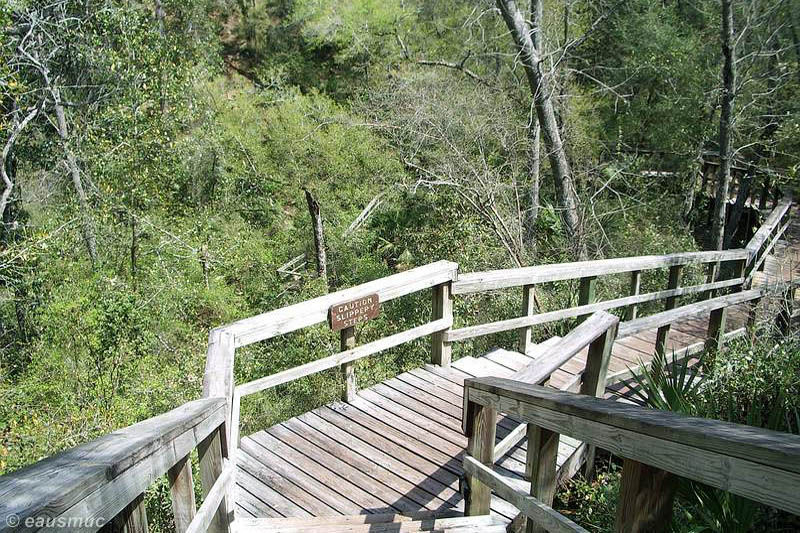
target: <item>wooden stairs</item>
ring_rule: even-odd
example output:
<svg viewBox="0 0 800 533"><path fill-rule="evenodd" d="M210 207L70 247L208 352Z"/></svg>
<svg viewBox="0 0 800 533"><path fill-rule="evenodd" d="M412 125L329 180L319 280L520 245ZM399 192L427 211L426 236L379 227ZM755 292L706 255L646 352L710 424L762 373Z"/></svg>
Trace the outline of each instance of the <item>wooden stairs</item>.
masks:
<svg viewBox="0 0 800 533"><path fill-rule="evenodd" d="M506 529L506 521L494 516L489 515L466 517L456 517L408 516L389 513L387 514L366 514L325 518L285 518L237 519L233 524L235 533L298 533L303 532L316 533L397 533L413 532L496 533L504 533Z"/></svg>

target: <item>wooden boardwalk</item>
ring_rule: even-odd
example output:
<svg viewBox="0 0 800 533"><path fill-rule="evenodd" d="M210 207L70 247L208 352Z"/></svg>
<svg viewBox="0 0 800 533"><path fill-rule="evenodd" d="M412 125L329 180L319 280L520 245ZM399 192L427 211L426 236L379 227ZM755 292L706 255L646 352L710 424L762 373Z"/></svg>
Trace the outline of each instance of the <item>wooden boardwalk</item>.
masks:
<svg viewBox="0 0 800 533"><path fill-rule="evenodd" d="M464 503L458 487L466 441L461 428L463 382L466 377L493 376L508 377L531 361L556 338L536 346L527 354L498 349L480 357L464 357L454 362L450 368L426 365L359 392L352 403L332 403L241 439L237 459L236 496L237 512L241 518L330 516L385 513L445 515L462 513ZM800 224L793 224L754 280L754 286L768 286L800 276ZM656 338L655 330L616 340L608 370L610 377L651 360ZM686 320L672 325L667 346L668 353L703 344L708 330L708 316ZM558 455L559 479L571 477L581 465L584 449L579 441L562 436ZM521 479L524 473L527 443L524 439L497 462L499 473ZM561 389L576 381L576 375L585 369L586 349L553 373L549 385ZM510 504L493 495L492 514L508 521L519 512ZM748 315L743 307L729 308L726 331L743 328ZM498 443L519 424L514 420L500 416L497 433Z"/></svg>
<svg viewBox="0 0 800 533"><path fill-rule="evenodd" d="M538 346L528 355L498 349L480 358L466 357L455 361L450 369L427 365L361 391L351 404L336 402L243 438L237 456L237 511L244 517L286 517L327 516L378 513L462 512L463 504L458 482L466 440L461 430L463 379L473 376L509 376L532 361L549 341ZM615 345L608 373L625 370L651 358L655 337L655 331L619 340ZM670 350L677 350L705 339L707 320L697 319L674 325L670 335ZM571 477L580 465L580 442L563 437L559 451L560 477ZM526 444L524 440L497 463L502 473L522 479L525 466ZM551 377L551 385L558 388L570 382L585 366L585 351L566 364ZM509 504L495 497L492 506L493 513L511 520L518 512ZM497 434L498 441L505 437L518 423L500 416ZM744 312L733 310L729 316L729 330L741 327L745 319Z"/></svg>

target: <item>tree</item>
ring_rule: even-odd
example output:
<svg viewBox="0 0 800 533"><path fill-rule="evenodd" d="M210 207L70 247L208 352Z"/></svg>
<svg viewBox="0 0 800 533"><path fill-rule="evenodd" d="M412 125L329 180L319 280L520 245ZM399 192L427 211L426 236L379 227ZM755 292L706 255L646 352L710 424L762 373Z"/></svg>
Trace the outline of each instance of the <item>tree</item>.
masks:
<svg viewBox="0 0 800 533"><path fill-rule="evenodd" d="M719 130L719 148L720 166L715 197L715 206L713 218L712 237L712 245L714 249L719 250L723 248L724 241L728 193L731 176L733 115L736 79L736 56L734 44L734 24L732 0L722 0L722 7L721 42L723 59L722 76L723 81L722 90L722 101Z"/></svg>
<svg viewBox="0 0 800 533"><path fill-rule="evenodd" d="M548 76L543 72L541 43L537 46L531 35L540 35L540 31L532 29L517 7L515 0L497 0L497 5L510 32L523 65L540 127L544 144L549 158L559 204L561 216L567 236L577 247L577 255L583 259L587 253L583 242L581 222L578 210L578 200L570 166L567 158L552 101L552 89ZM541 20L542 7L541 0L533 0L534 6L531 11L538 14L533 20Z"/></svg>

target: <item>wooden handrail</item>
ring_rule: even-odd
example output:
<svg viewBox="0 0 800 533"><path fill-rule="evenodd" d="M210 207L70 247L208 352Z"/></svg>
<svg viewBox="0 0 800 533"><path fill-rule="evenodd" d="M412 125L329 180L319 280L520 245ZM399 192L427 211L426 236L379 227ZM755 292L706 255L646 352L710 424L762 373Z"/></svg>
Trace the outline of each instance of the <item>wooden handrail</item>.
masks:
<svg viewBox="0 0 800 533"><path fill-rule="evenodd" d="M589 261L545 265L471 273L462 273L453 284L453 295L466 294L534 284L645 270L681 265L723 262L747 259L747 251L743 249L732 250L692 252L663 255L628 257Z"/></svg>
<svg viewBox="0 0 800 533"><path fill-rule="evenodd" d="M718 297L672 309L648 316L622 323L619 328L619 338L627 337L673 323L684 318L704 315L712 311L729 307L761 298L764 294L760 288Z"/></svg>
<svg viewBox="0 0 800 533"><path fill-rule="evenodd" d="M336 304L350 301L373 294L378 294L380 302L384 302L445 283L457 280L458 264L448 261L440 261L433 263L322 296L289 306L235 322L221 329L234 337L235 347L240 347L326 321L330 307Z"/></svg>
<svg viewBox="0 0 800 533"><path fill-rule="evenodd" d="M122 429L0 477L0 516L14 516L19 519L19 532L36 530L36 519L48 518L74 524L80 523L82 531L98 529L137 499L157 477L184 460L195 447L206 445L206 464L221 448L217 437L217 450L210 449L211 438L218 434L225 421L226 402L222 397L192 401L166 413ZM213 466L206 469L213 474Z"/></svg>
<svg viewBox="0 0 800 533"><path fill-rule="evenodd" d="M509 319L450 330L445 335L447 342L454 342L476 337L543 324L580 316L591 313L625 307L641 303L675 297L701 293L712 290L739 286L745 281L744 277L716 282L634 295L590 304Z"/></svg>
<svg viewBox="0 0 800 533"><path fill-rule="evenodd" d="M562 433L606 449L619 456L722 489L795 514L800 514L800 436L732 423L688 416L672 412L650 409L615 401L564 392L502 378L469 378L465 382L465 396L470 406L464 415L480 412L480 408L511 414L529 423L553 432Z"/></svg>
<svg viewBox="0 0 800 533"><path fill-rule="evenodd" d="M779 202L745 247L748 254L747 263L751 264L757 256L759 251L769 238L772 233L779 225L784 216L790 209L792 202L792 196L790 190Z"/></svg>
<svg viewBox="0 0 800 533"><path fill-rule="evenodd" d="M578 326L565 336L557 343L547 349L531 363L516 372L510 379L533 384L540 384L549 378L559 368L611 328L616 327L619 322L619 318L601 311L594 314L588 319Z"/></svg>

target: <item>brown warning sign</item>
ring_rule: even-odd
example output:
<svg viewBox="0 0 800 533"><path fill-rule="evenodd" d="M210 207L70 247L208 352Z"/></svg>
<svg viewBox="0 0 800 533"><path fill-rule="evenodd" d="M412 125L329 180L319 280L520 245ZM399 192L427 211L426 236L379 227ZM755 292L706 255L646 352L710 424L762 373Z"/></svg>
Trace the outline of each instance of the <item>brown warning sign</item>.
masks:
<svg viewBox="0 0 800 533"><path fill-rule="evenodd" d="M331 306L329 310L329 323L333 331L338 331L372 319L378 316L380 309L380 304L378 294L372 294L347 302Z"/></svg>

